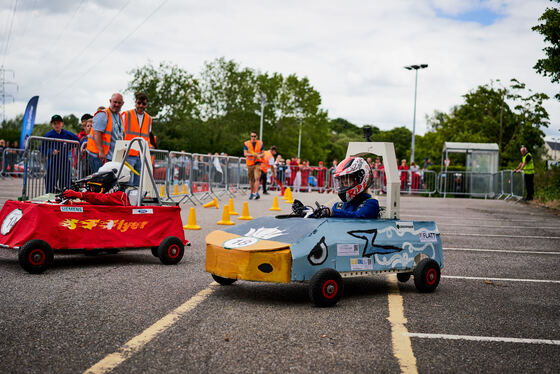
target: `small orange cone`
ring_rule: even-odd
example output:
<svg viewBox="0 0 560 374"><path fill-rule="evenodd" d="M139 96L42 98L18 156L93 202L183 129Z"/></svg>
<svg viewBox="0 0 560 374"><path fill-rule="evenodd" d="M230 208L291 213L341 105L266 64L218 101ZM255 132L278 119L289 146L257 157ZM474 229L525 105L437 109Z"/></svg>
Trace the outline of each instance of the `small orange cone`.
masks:
<svg viewBox="0 0 560 374"><path fill-rule="evenodd" d="M174 186L174 190L173 195L178 195L179 193L178 185L176 183Z"/></svg>
<svg viewBox="0 0 560 374"><path fill-rule="evenodd" d="M219 209L219 205L216 197L212 201L205 204L204 203L204 208L208 208L215 207L217 209Z"/></svg>
<svg viewBox="0 0 560 374"><path fill-rule="evenodd" d="M195 208L193 207L191 207L189 213L187 225L183 226L184 229L191 230L200 230L201 228L201 226L197 225L196 219L196 215Z"/></svg>
<svg viewBox="0 0 560 374"><path fill-rule="evenodd" d="M187 190L186 183L183 183L182 192L182 194L187 194Z"/></svg>
<svg viewBox="0 0 560 374"><path fill-rule="evenodd" d="M254 218L249 215L249 210L247 201L243 203L242 215L237 218L240 220L251 220Z"/></svg>
<svg viewBox="0 0 560 374"><path fill-rule="evenodd" d="M163 185L161 186L160 197L164 197L165 195L165 186Z"/></svg>
<svg viewBox="0 0 560 374"><path fill-rule="evenodd" d="M229 212L230 216L233 215L239 215L239 213L235 211L233 199L231 197L229 200L229 206L230 210Z"/></svg>
<svg viewBox="0 0 560 374"><path fill-rule="evenodd" d="M274 196L273 204L272 207L268 210L275 211L281 211L281 210L278 205L278 200L277 196Z"/></svg>
<svg viewBox="0 0 560 374"><path fill-rule="evenodd" d="M232 225L236 224L234 222L230 220L229 209L230 211L229 205L225 205L223 210L222 219L216 223L219 225Z"/></svg>

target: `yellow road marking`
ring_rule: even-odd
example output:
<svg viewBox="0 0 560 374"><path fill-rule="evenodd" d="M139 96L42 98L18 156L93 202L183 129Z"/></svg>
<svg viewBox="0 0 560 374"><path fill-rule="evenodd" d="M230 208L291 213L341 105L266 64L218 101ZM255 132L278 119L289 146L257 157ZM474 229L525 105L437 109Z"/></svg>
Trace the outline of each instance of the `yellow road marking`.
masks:
<svg viewBox="0 0 560 374"><path fill-rule="evenodd" d="M103 359L85 371L84 373L91 374L107 373L122 363L136 353L158 335L166 330L181 318L181 316L193 309L210 295L214 292L215 281L209 287L201 291L171 312L145 330L140 334L126 342L120 349L115 352L108 355Z"/></svg>
<svg viewBox="0 0 560 374"><path fill-rule="evenodd" d="M391 323L392 339L392 343L394 355L398 360L402 373L418 373L416 365L416 359L413 352L410 338L407 329L405 325L407 321L404 315L403 297L400 294L396 275L388 275L389 289L388 297L389 313L388 321Z"/></svg>

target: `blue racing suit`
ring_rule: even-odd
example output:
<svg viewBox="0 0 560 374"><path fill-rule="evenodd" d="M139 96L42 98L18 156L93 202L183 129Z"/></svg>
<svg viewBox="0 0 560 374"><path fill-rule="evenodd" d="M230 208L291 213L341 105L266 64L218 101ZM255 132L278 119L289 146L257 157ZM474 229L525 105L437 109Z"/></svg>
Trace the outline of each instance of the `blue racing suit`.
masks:
<svg viewBox="0 0 560 374"><path fill-rule="evenodd" d="M346 203L342 202L335 203L332 208L331 216L341 218L365 218L374 219L378 218L379 210L379 202L367 193L363 192L355 197L352 201Z"/></svg>

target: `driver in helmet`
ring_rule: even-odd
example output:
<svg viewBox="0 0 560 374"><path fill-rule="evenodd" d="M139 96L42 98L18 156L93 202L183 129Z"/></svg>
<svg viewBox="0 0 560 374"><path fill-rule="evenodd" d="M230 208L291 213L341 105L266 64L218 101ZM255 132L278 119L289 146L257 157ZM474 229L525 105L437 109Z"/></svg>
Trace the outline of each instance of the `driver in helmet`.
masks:
<svg viewBox="0 0 560 374"><path fill-rule="evenodd" d="M373 198L368 192L368 187L373 183L373 177L371 169L367 162L362 157L348 157L338 164L335 170L333 178L335 190L342 201L334 204L332 208L323 208L313 214L316 217L362 218L374 219L378 218L380 208L377 200Z"/></svg>
<svg viewBox="0 0 560 374"><path fill-rule="evenodd" d="M96 173L91 176L91 180L87 182L92 191L86 191L82 192L76 191L70 189L63 192L62 197L68 199L80 199L94 205L104 205L131 206L130 201L126 190L127 184L131 179L130 171L127 167L123 167L120 174L117 179L118 172L121 167L121 163L117 162L106 162Z"/></svg>

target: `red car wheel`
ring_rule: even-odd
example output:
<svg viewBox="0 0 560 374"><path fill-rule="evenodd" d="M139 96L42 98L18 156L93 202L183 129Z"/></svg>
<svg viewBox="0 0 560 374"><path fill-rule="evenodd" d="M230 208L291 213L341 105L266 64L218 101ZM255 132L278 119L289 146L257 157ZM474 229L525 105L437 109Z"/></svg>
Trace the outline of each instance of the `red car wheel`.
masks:
<svg viewBox="0 0 560 374"><path fill-rule="evenodd" d="M25 243L20 249L18 255L18 261L21 267L28 272L34 274L38 274L44 272L52 264L53 258L53 253L52 249L48 243L42 240L32 240Z"/></svg>
<svg viewBox="0 0 560 374"><path fill-rule="evenodd" d="M176 264L180 262L183 256L184 252L184 247L183 243L179 238L175 237L166 237L161 243L158 248L158 255L162 263L168 265Z"/></svg>
<svg viewBox="0 0 560 374"><path fill-rule="evenodd" d="M336 270L329 268L324 268L315 273L310 282L309 293L310 299L316 306L323 307L332 306L336 304L342 296L343 290L343 283L341 275Z"/></svg>

